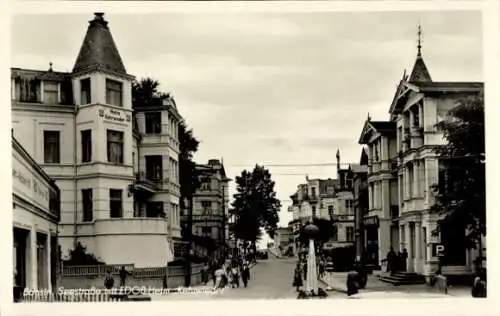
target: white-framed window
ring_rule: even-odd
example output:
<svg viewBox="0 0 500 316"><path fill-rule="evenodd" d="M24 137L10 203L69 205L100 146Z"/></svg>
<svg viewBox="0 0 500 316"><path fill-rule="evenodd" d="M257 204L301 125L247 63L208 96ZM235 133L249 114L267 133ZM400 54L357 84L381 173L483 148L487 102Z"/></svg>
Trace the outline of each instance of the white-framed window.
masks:
<svg viewBox="0 0 500 316"><path fill-rule="evenodd" d="M43 102L47 104L53 104L55 105L60 103L59 96L59 83L57 82L44 81L43 84Z"/></svg>
<svg viewBox="0 0 500 316"><path fill-rule="evenodd" d="M112 105L119 106L123 106L123 85L121 82L114 80L110 79L106 79L106 103Z"/></svg>

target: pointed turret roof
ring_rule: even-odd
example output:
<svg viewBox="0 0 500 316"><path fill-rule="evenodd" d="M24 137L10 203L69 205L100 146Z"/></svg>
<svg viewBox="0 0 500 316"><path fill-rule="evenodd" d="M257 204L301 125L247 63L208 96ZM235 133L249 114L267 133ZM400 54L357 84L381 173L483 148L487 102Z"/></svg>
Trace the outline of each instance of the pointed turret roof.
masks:
<svg viewBox="0 0 500 316"><path fill-rule="evenodd" d="M432 82L432 80L429 72L422 57L422 51L421 53L422 48L421 41L422 30L420 24L418 27L418 43L417 50L418 48L417 57L415 63L408 81L411 82Z"/></svg>
<svg viewBox="0 0 500 316"><path fill-rule="evenodd" d="M104 20L104 13L95 13L95 16L93 20L89 21L89 25L73 69L73 72L78 72L96 69L106 70L122 74L126 74L126 70L112 36L108 26L108 22Z"/></svg>

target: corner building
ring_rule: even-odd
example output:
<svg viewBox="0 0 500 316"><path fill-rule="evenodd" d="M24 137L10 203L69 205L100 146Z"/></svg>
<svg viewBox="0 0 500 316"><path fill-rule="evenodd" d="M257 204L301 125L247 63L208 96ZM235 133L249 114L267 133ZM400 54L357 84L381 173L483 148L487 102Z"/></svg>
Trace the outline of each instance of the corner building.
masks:
<svg viewBox="0 0 500 316"><path fill-rule="evenodd" d="M446 182L446 171L436 152L437 148L446 144L443 134L436 129L436 124L444 120L448 111L455 107L461 98L477 95L483 92L483 82L437 82L432 80L421 53L419 45L417 57L410 75L404 74L400 81L389 109L390 121L373 121L368 117L358 142L368 148L368 170L369 210L364 219L364 231L367 242L373 241L378 250L378 258L381 265L391 246L396 251L406 249L408 253L406 271L423 275L427 280L438 270L439 260L436 251L436 244L447 244L441 262L443 274L467 275L473 273L473 262L480 250L466 248L460 235L454 241L447 240L446 227L439 236L433 236L432 232L436 229L441 216L430 211L436 197L431 187L435 185L443 186Z"/></svg>
<svg viewBox="0 0 500 316"><path fill-rule="evenodd" d="M107 264L134 264L138 267L160 267L173 259L174 242L180 239L178 159L179 148L178 137L178 124L181 118L172 99L155 106L147 105L135 111L132 107L132 85L134 78L126 70L102 13L96 13L88 28L72 72L57 72L50 68L44 71L13 68L11 72L12 86L12 123L15 136L47 174L56 181L61 193L61 220L59 226L59 239L63 258L67 258L70 252L79 242L99 259Z"/></svg>

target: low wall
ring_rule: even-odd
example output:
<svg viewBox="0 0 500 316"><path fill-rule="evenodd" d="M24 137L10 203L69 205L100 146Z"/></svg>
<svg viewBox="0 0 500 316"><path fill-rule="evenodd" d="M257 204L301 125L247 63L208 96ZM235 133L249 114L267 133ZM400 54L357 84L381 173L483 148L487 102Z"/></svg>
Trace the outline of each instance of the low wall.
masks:
<svg viewBox="0 0 500 316"><path fill-rule="evenodd" d="M122 265L102 265L100 266L84 266L64 267L58 282L58 287L63 287L68 289L83 288L104 288L104 281L107 273L110 269L115 280L115 287L120 286L119 270ZM175 266L171 267L145 268L136 268L132 265L124 265L126 270L130 273L126 280L126 286L142 286L159 288L163 288L163 278L165 274L165 268L168 272L167 285L170 289L185 285L185 272L184 267ZM201 271L204 264L192 264L191 285L197 285L201 284Z"/></svg>

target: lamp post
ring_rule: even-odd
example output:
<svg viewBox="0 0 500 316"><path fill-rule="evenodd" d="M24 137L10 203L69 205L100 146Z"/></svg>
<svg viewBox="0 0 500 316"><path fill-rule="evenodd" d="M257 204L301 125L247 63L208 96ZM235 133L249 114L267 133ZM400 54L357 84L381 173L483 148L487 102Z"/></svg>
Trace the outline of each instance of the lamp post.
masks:
<svg viewBox="0 0 500 316"><path fill-rule="evenodd" d="M319 232L319 228L315 225L311 223L304 227L304 232L309 241L309 248L307 260L307 272L306 291L310 296L314 296L318 294L318 278L316 266L316 258L314 241L317 236Z"/></svg>

